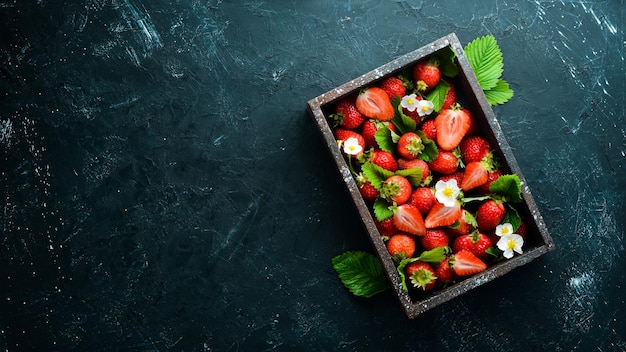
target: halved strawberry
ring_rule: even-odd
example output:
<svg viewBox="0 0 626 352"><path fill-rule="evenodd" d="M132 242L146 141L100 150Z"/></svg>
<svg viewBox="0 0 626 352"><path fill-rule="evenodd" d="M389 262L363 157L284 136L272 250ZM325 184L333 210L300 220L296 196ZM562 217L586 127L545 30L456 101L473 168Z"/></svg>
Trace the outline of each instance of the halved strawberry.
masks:
<svg viewBox="0 0 626 352"><path fill-rule="evenodd" d="M386 200L390 203L394 203L400 205L406 203L409 199L412 193L412 187L410 181L406 178L402 176L398 175L394 175L387 178L382 184L380 192L380 197Z"/></svg>
<svg viewBox="0 0 626 352"><path fill-rule="evenodd" d="M445 207L441 202L437 202L432 208L424 220L424 224L426 228L433 228L441 226L448 226L454 224L462 214L462 210L461 206L457 204L451 207Z"/></svg>
<svg viewBox="0 0 626 352"><path fill-rule="evenodd" d="M465 169L464 176L461 183L461 189L465 191L475 188L482 185L488 181L488 171L479 160L468 164L467 164Z"/></svg>
<svg viewBox="0 0 626 352"><path fill-rule="evenodd" d="M372 88L367 88L361 91L356 100L356 106L361 114L374 119L382 121L388 121L394 118L395 112L388 95L383 89L376 87L370 87Z"/></svg>
<svg viewBox="0 0 626 352"><path fill-rule="evenodd" d="M467 276L475 274L483 271L488 267L485 263L469 251L462 250L450 256L450 264L455 273L460 276Z"/></svg>
<svg viewBox="0 0 626 352"><path fill-rule="evenodd" d="M397 207L395 212L393 216L393 220L394 224L398 230L419 236L423 236L425 234L426 230L422 216L419 210L414 206L410 204L402 204Z"/></svg>
<svg viewBox="0 0 626 352"><path fill-rule="evenodd" d="M469 129L471 124L470 117L460 106L459 104L456 104L452 107L441 111L435 119L435 123L437 131L437 135L436 140L439 148L444 150L449 151L457 147Z"/></svg>

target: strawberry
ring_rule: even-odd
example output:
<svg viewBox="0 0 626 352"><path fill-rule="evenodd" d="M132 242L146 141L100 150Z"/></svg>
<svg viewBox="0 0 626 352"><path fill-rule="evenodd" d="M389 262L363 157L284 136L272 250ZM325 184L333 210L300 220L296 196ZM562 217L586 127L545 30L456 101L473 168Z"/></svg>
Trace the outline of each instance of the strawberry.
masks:
<svg viewBox="0 0 626 352"><path fill-rule="evenodd" d="M443 174L451 174L457 171L458 164L458 160L454 153L449 151L439 150L437 157L428 164L430 170Z"/></svg>
<svg viewBox="0 0 626 352"><path fill-rule="evenodd" d="M435 121L437 132L436 141L440 149L449 151L457 147L469 129L471 121L470 116L461 108L459 104L455 104L454 106L448 109L442 109L435 119Z"/></svg>
<svg viewBox="0 0 626 352"><path fill-rule="evenodd" d="M361 134L365 140L365 144L366 148L379 148L375 138L375 135L378 130L384 127L388 127L391 131L395 131L395 125L389 122L384 122L371 119L365 119L364 123L361 126Z"/></svg>
<svg viewBox="0 0 626 352"><path fill-rule="evenodd" d="M445 96L441 109L448 109L455 104L456 104L457 100L455 89L454 85L450 82L448 81L444 81L449 85L449 89Z"/></svg>
<svg viewBox="0 0 626 352"><path fill-rule="evenodd" d="M357 128L364 122L365 118L357 109L353 100L349 98L344 98L338 102L335 108L335 113L330 115L330 118L335 122L334 126L352 130Z"/></svg>
<svg viewBox="0 0 626 352"><path fill-rule="evenodd" d="M461 185L463 179L465 174L465 170L458 170L450 174L440 176L439 180L446 181L450 181L448 180L452 179L456 180L457 184L457 185Z"/></svg>
<svg viewBox="0 0 626 352"><path fill-rule="evenodd" d="M496 180L502 175L502 171L498 169L491 172L488 172L488 177L486 182L482 185L477 188L478 192L482 194L487 194L491 193L490 188L491 184Z"/></svg>
<svg viewBox="0 0 626 352"><path fill-rule="evenodd" d="M437 276L437 280L438 284L442 287L446 287L450 284L458 280L458 276L451 267L450 262L451 257L447 257L439 263L435 270L435 275Z"/></svg>
<svg viewBox="0 0 626 352"><path fill-rule="evenodd" d="M487 266L483 261L470 252L465 250L462 250L451 255L449 262L453 270L457 275L462 276L467 276L472 275L485 270Z"/></svg>
<svg viewBox="0 0 626 352"><path fill-rule="evenodd" d="M470 118L470 126L467 132L467 135L472 135L477 134L480 132L480 128L476 122L476 120L474 118L472 112L465 108L461 109L466 112L466 113Z"/></svg>
<svg viewBox="0 0 626 352"><path fill-rule="evenodd" d="M354 131L341 128L335 128L334 131L334 135L337 141L344 141L352 137L356 138L357 139L360 146L365 150L365 143L364 139L362 135ZM339 148L342 149L342 154L343 152L343 148Z"/></svg>
<svg viewBox="0 0 626 352"><path fill-rule="evenodd" d="M517 229L516 231L515 229L515 233L519 235L525 240L526 238L527 228L525 222L522 220L519 225Z"/></svg>
<svg viewBox="0 0 626 352"><path fill-rule="evenodd" d="M452 245L452 249L454 253L458 252L462 250L466 250L477 256L481 260L485 261L489 258L489 254L485 251L493 246L491 239L483 233L475 232L474 233L460 236L454 239Z"/></svg>
<svg viewBox="0 0 626 352"><path fill-rule="evenodd" d="M405 269L405 275L409 280L412 287L423 290L424 292L428 292L432 290L435 286L437 277L435 276L435 272L432 267L427 263L419 260L414 262L407 265Z"/></svg>
<svg viewBox="0 0 626 352"><path fill-rule="evenodd" d="M426 215L434 205L437 201L437 200L432 189L428 187L422 187L415 189L410 198L408 203L413 205L418 208L418 209L422 215Z"/></svg>
<svg viewBox="0 0 626 352"><path fill-rule="evenodd" d="M428 92L438 84L441 79L442 74L437 60L425 60L417 63L413 70L413 77L416 84L417 90L423 93Z"/></svg>
<svg viewBox="0 0 626 352"><path fill-rule="evenodd" d="M384 220L379 222L376 218L374 221L375 226L383 237L388 237L398 232L398 230L395 225L393 221L393 218L388 218Z"/></svg>
<svg viewBox="0 0 626 352"><path fill-rule="evenodd" d="M409 160L416 159L419 154L423 151L424 147L422 143L421 139L417 133L413 132L407 132L400 136L396 148L397 153L403 158Z"/></svg>
<svg viewBox="0 0 626 352"><path fill-rule="evenodd" d="M386 247L389 253L395 261L399 261L403 259L412 257L414 255L416 248L416 243L414 238L406 233L398 232L390 237L386 243Z"/></svg>
<svg viewBox="0 0 626 352"><path fill-rule="evenodd" d="M393 175L386 179L382 184L380 192L380 197L386 200L390 203L394 203L399 205L406 203L409 199L412 193L412 187L410 181L406 178L402 176L397 175Z"/></svg>
<svg viewBox="0 0 626 352"><path fill-rule="evenodd" d="M421 236L425 234L426 230L422 216L418 209L414 206L409 204L403 204L396 207L393 219L394 224L398 230L409 233L414 235Z"/></svg>
<svg viewBox="0 0 626 352"><path fill-rule="evenodd" d="M425 227L430 229L435 228L441 226L448 226L454 224L462 214L462 210L459 204L451 207L446 207L441 203L437 201L429 212L424 221Z"/></svg>
<svg viewBox="0 0 626 352"><path fill-rule="evenodd" d="M381 150L372 150L369 159L372 163L381 167L384 169L394 172L398 170L398 165L393 155L389 152Z"/></svg>
<svg viewBox="0 0 626 352"><path fill-rule="evenodd" d="M479 231L487 232L493 230L502 220L506 214L506 210L503 203L490 199L483 202L478 208L476 214L476 219Z"/></svg>
<svg viewBox="0 0 626 352"><path fill-rule="evenodd" d="M437 133L436 124L434 119L430 119L432 120L428 120L424 121L420 129L429 140L431 140L435 141Z"/></svg>
<svg viewBox="0 0 626 352"><path fill-rule="evenodd" d="M363 176L363 181L359 181L360 177L357 177L357 182L359 191L364 200L371 202L374 202L378 197L380 193L371 183L368 179L367 181Z"/></svg>
<svg viewBox="0 0 626 352"><path fill-rule="evenodd" d="M430 171L428 165L424 160L418 159L407 160L402 158L397 160L398 165L399 169L407 169L418 168L422 170L422 175L421 182L426 183L430 175Z"/></svg>
<svg viewBox="0 0 626 352"><path fill-rule="evenodd" d="M389 121L395 116L395 111L387 94L383 89L376 87L370 87L362 90L356 99L356 106L359 112L368 117L381 121Z"/></svg>
<svg viewBox="0 0 626 352"><path fill-rule="evenodd" d="M482 185L488 181L488 171L486 167L479 161L475 161L466 165L464 176L460 185L460 188L465 191L475 188Z"/></svg>
<svg viewBox="0 0 626 352"><path fill-rule="evenodd" d="M380 83L379 87L386 92L390 99L399 96L401 99L406 93L406 88L403 81L397 77L392 76L385 79Z"/></svg>
<svg viewBox="0 0 626 352"><path fill-rule="evenodd" d="M449 247L449 237L445 230L441 228L436 228L434 229L427 229L425 235L420 237L419 238L420 243L424 250L431 250L438 247Z"/></svg>
<svg viewBox="0 0 626 352"><path fill-rule="evenodd" d="M464 208L461 215L457 221L453 224L448 227L448 233L452 236L457 236L469 234L476 229L477 225L474 215Z"/></svg>
<svg viewBox="0 0 626 352"><path fill-rule="evenodd" d="M477 162L488 156L491 150L489 142L484 138L480 136L476 135L470 135L463 138L459 145L462 160L466 164L473 162Z"/></svg>

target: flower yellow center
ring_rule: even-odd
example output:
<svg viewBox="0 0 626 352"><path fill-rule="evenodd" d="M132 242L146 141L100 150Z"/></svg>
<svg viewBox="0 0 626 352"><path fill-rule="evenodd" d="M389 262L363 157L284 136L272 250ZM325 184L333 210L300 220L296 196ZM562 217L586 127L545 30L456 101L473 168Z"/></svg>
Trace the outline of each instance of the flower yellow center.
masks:
<svg viewBox="0 0 626 352"><path fill-rule="evenodd" d="M508 234L509 233L509 229L507 227L503 227L501 231L503 235L506 234Z"/></svg>
<svg viewBox="0 0 626 352"><path fill-rule="evenodd" d="M425 112L429 110L429 107L425 105L423 106L422 107L422 111L424 111Z"/></svg>
<svg viewBox="0 0 626 352"><path fill-rule="evenodd" d="M407 102L409 105L413 105L415 103L413 99L408 99Z"/></svg>
<svg viewBox="0 0 626 352"><path fill-rule="evenodd" d="M444 196L449 198L452 197L453 193L453 191L451 187L445 187L442 192Z"/></svg>
<svg viewBox="0 0 626 352"><path fill-rule="evenodd" d="M512 250L515 249L516 245L515 241L511 240L507 243L508 248Z"/></svg>

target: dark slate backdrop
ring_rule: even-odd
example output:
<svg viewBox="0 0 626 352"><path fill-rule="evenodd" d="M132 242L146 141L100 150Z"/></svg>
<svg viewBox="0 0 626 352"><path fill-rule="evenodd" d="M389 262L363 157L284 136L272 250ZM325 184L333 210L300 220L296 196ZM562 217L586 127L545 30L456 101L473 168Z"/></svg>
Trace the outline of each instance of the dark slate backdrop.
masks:
<svg viewBox="0 0 626 352"><path fill-rule="evenodd" d="M0 349L10 351L183 351L339 350L460 351L626 351L624 272L626 122L624 104L624 1L332 1L96 0L84 1L1 1L0 6L0 149L1 219L0 252ZM556 243L556 251L409 321L390 290L371 299L356 299L343 288L331 266L331 258L348 250L372 250L357 214L306 109L307 100L453 31L464 44L481 35L494 34L505 56L504 77L516 92L513 100L494 109Z"/></svg>

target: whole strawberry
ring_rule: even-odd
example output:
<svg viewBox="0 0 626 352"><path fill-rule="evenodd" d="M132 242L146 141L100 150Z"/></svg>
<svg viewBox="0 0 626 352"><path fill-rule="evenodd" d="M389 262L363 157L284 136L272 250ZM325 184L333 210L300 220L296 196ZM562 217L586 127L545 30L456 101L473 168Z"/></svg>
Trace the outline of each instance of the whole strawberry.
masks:
<svg viewBox="0 0 626 352"><path fill-rule="evenodd" d="M424 250L431 250L438 247L449 247L449 237L445 230L441 228L435 228L433 229L427 229L424 236L419 237L419 241Z"/></svg>
<svg viewBox="0 0 626 352"><path fill-rule="evenodd" d="M437 133L436 124L434 119L430 119L432 120L425 120L420 128L420 129L429 140L435 141Z"/></svg>
<svg viewBox="0 0 626 352"><path fill-rule="evenodd" d="M427 92L431 90L438 84L442 76L438 61L434 59L421 61L415 65L413 72L413 77L416 84L417 90L423 93Z"/></svg>
<svg viewBox="0 0 626 352"><path fill-rule="evenodd" d="M358 140L358 144L362 147L362 150L365 150L365 143L364 139L361 134L358 133L352 130L345 129L341 128L335 128L334 131L334 135L337 141L341 141L342 142L347 140L350 138L355 138ZM343 153L343 150L341 147L342 151Z"/></svg>
<svg viewBox="0 0 626 352"><path fill-rule="evenodd" d="M399 232L390 237L386 244L386 248L395 261L399 261L403 259L412 257L414 255L416 247L415 239L410 235L405 233Z"/></svg>
<svg viewBox="0 0 626 352"><path fill-rule="evenodd" d="M446 181L448 181L452 179L456 180L457 184L457 186L460 186L465 175L465 171L463 170L458 170L454 172L453 173L440 176L439 180Z"/></svg>
<svg viewBox="0 0 626 352"><path fill-rule="evenodd" d="M397 77L392 76L387 78L382 81L379 86L381 88L386 92L390 99L396 97L403 97L406 93L406 88L403 81Z"/></svg>
<svg viewBox="0 0 626 352"><path fill-rule="evenodd" d="M381 150L372 150L369 157L370 162L381 167L382 168L394 172L398 170L398 165L396 160L393 155L389 152Z"/></svg>
<svg viewBox="0 0 626 352"><path fill-rule="evenodd" d="M396 152L403 158L409 160L416 159L423 150L424 146L420 137L417 133L413 132L406 132L400 136L396 148Z"/></svg>
<svg viewBox="0 0 626 352"><path fill-rule="evenodd" d="M414 262L407 265L405 269L405 274L407 278L410 283L410 286L424 292L432 291L436 284L437 278L435 272L432 267L427 263L419 260Z"/></svg>
<svg viewBox="0 0 626 352"><path fill-rule="evenodd" d="M458 165L458 161L456 157L452 151L439 150L437 157L428 164L430 170L437 172L441 174L451 174L457 171Z"/></svg>
<svg viewBox="0 0 626 352"><path fill-rule="evenodd" d="M389 237L397 232L398 232L398 230L394 223L393 218L388 218L381 221L374 219L374 223L379 232L380 232L381 236L385 237Z"/></svg>
<svg viewBox="0 0 626 352"><path fill-rule="evenodd" d="M476 221L478 226L478 230L482 232L488 232L494 230L496 226L500 224L506 214L506 210L502 202L497 201L490 199L483 202L478 208L476 214Z"/></svg>
<svg viewBox="0 0 626 352"><path fill-rule="evenodd" d="M366 148L374 148L378 149L379 147L376 141L375 136L376 132L382 128L386 127L395 132L396 128L392 123L388 122L379 121L371 119L366 119L361 126L361 134L364 139Z"/></svg>
<svg viewBox="0 0 626 352"><path fill-rule="evenodd" d="M454 253L456 253L462 250L466 250L470 252L485 262L489 257L487 250L493 246L491 239L483 233L475 232L474 233L460 236L455 238L452 244L452 249Z"/></svg>
<svg viewBox="0 0 626 352"><path fill-rule="evenodd" d="M412 193L412 187L410 181L406 178L402 176L398 175L394 175L387 178L382 184L380 192L380 197L386 200L391 204L395 204L400 205L406 203L409 199Z"/></svg>
<svg viewBox="0 0 626 352"><path fill-rule="evenodd" d="M448 84L449 88L449 89L445 96L441 109L448 109L455 104L456 104L457 100L456 93L454 85L450 82L448 81L444 81Z"/></svg>
<svg viewBox="0 0 626 352"><path fill-rule="evenodd" d="M444 288L458 280L458 275L455 273L450 264L450 257L446 257L444 260L439 263L435 270L435 274L437 277L437 282L438 286Z"/></svg>
<svg viewBox="0 0 626 352"><path fill-rule="evenodd" d="M399 169L406 169L419 168L422 172L422 176L421 181L424 185L429 182L430 170L427 163L423 160L419 159L415 159L409 160L400 158L397 161Z"/></svg>
<svg viewBox="0 0 626 352"><path fill-rule="evenodd" d="M364 200L371 202L374 202L378 198L379 194L379 190L375 188L369 180L367 180L363 174L359 174L356 178L358 188L360 193Z"/></svg>
<svg viewBox="0 0 626 352"><path fill-rule="evenodd" d="M340 127L346 129L352 130L358 128L364 122L365 118L357 109L353 99L349 98L344 98L336 104L335 113L330 115L330 117L334 122L334 127Z"/></svg>
<svg viewBox="0 0 626 352"><path fill-rule="evenodd" d="M482 185L476 188L479 193L483 194L487 194L491 193L490 188L491 184L495 181L503 174L501 170L498 169L493 171L488 172L488 177L486 182Z"/></svg>
<svg viewBox="0 0 626 352"><path fill-rule="evenodd" d="M432 189L428 187L421 187L416 189L415 189L408 203L413 205L420 210L421 215L427 215L437 201L434 193Z"/></svg>
<svg viewBox="0 0 626 352"><path fill-rule="evenodd" d="M491 149L489 142L484 138L478 135L470 135L463 138L459 144L459 148L461 153L461 157L464 163L468 164L472 162L479 162L490 155Z"/></svg>

